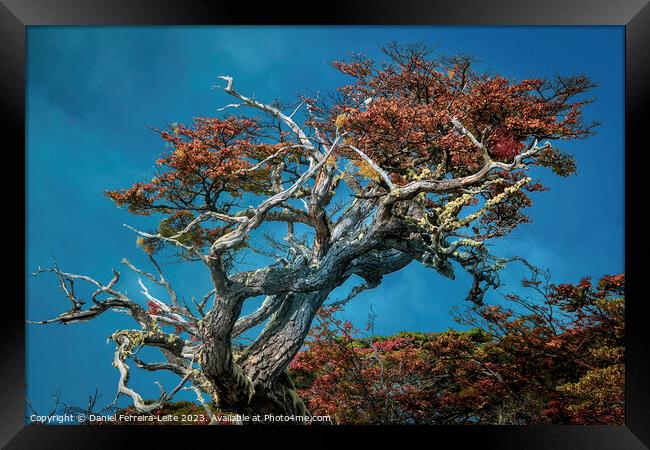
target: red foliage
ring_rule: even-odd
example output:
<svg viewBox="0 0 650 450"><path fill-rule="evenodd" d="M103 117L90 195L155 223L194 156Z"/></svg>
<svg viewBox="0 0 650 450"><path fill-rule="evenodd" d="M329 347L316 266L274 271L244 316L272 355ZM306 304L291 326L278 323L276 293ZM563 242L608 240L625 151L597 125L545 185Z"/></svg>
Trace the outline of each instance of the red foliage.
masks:
<svg viewBox="0 0 650 450"><path fill-rule="evenodd" d="M313 414L330 414L337 423L476 423L517 424L560 423L584 424L601 423L623 423L624 389L623 343L624 321L624 275L603 276L596 287L586 278L575 284L552 285L539 277L524 281L524 287L537 293L540 300L532 301L517 295L507 296L517 307L485 306L456 315L458 322L475 327L472 331L435 333L404 333L385 338L367 338L350 325L336 318L332 310L321 310L318 325L313 329L307 347L291 364L291 374Z"/></svg>
<svg viewBox="0 0 650 450"><path fill-rule="evenodd" d="M391 61L380 65L360 55L354 55L349 62L336 62L333 67L356 79L356 83L339 88L343 99L319 125L323 128L332 127L336 124L352 134L349 141L358 147L366 149L372 159L392 174L395 182L409 182L409 169L416 169L446 157L453 171L476 170L482 162L480 150L449 123L452 117L459 119L469 131L486 143L491 156L498 160L509 161L524 148L526 142L532 137L539 139L574 138L588 136L594 124L585 124L581 118L582 107L589 101L574 99L594 86L585 76L559 77L554 80L531 79L513 82L500 75L488 76L473 72L472 59L465 57L431 58L423 46L405 46L391 45L384 49ZM363 102L372 97L370 105Z"/></svg>
<svg viewBox="0 0 650 450"><path fill-rule="evenodd" d="M485 146L490 157L500 162L509 162L535 140L581 138L590 134L595 124L583 121L582 110L589 101L583 95L596 85L584 76L559 76L552 80L532 79L513 81L499 75L486 75L475 71L470 57L432 57L424 45L400 46L392 44L383 49L388 61L377 63L361 55L352 55L349 61L333 63L334 68L353 78L353 82L339 87L339 97L327 100L304 99L310 112L301 125L307 135L334 136L336 129L346 133L332 157L332 163L342 167L360 182L384 183L377 173L350 146L360 148L399 186L415 179L457 177L476 172L484 162L483 151L451 123L454 117ZM171 150L157 161L157 176L148 181L136 183L128 189L106 192L114 202L137 214L161 213L167 216L164 224L170 236L204 211L227 213L243 199L273 194L274 179L293 179L303 171L301 164L307 164L304 150L297 146L299 139L279 123L270 123L262 116L256 118L229 116L224 118L198 117L191 126L179 124L158 133ZM519 211L530 204L526 194L521 192L489 217L496 219L506 215L505 225L498 223L484 234L492 236L508 231L526 219ZM575 172L574 158L550 146L528 163L550 167L560 176ZM184 236L187 245L202 246L231 231L232 225L219 226L206 220L192 234ZM160 247L144 240L140 243L150 254ZM514 180L504 176L506 182L497 187L502 191Z"/></svg>
<svg viewBox="0 0 650 450"><path fill-rule="evenodd" d="M147 304L148 308L147 312L153 315L156 315L160 314L160 307L154 302L150 300L147 300Z"/></svg>
<svg viewBox="0 0 650 450"><path fill-rule="evenodd" d="M496 130L491 138L492 142L491 148L492 150L492 156L501 161L511 162L516 155L525 147L521 142L517 141L514 135L506 130Z"/></svg>

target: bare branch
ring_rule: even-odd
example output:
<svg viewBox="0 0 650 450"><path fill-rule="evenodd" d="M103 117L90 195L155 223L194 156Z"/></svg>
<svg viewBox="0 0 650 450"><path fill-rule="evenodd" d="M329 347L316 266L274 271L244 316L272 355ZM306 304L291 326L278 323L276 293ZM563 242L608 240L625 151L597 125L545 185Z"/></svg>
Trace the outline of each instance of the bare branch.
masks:
<svg viewBox="0 0 650 450"><path fill-rule="evenodd" d="M176 292L173 289L169 283L165 278L160 267L153 257L152 255L148 255L150 260L158 271L159 277L158 279L152 274L142 270L133 265L127 258L123 258L121 262L134 271L146 277L153 282L161 286L166 290L173 305L178 308L179 306Z"/></svg>
<svg viewBox="0 0 650 450"><path fill-rule="evenodd" d="M253 99L244 96L233 89L233 78L229 76L220 76L219 78L226 81L227 85L224 89L224 91L238 98L248 105L255 108L272 115L284 122L297 136L305 148L309 149L311 153L315 156L316 160L320 160L323 156L311 142L302 129L295 123L291 117L287 116L278 109L272 106L261 103Z"/></svg>
<svg viewBox="0 0 650 450"><path fill-rule="evenodd" d="M254 312L246 316L239 318L235 324L231 336L236 337L251 328L261 323L269 317L280 307L282 303L287 297L287 295L274 295L272 296L267 296L261 306Z"/></svg>
<svg viewBox="0 0 650 450"><path fill-rule="evenodd" d="M124 223L123 226L133 231L139 235L151 239L155 239L173 243L174 244L203 259L203 255L194 247L183 244L173 237L166 237L159 234L152 234L141 231L134 228ZM182 233L176 235L176 237L182 236L185 232L180 232Z"/></svg>
<svg viewBox="0 0 650 450"><path fill-rule="evenodd" d="M195 393L199 402L206 412L210 420L210 425L214 425L218 424L216 417L204 399L202 395L201 391L198 387L193 384L190 388L183 388L186 390L193 390Z"/></svg>
<svg viewBox="0 0 650 450"><path fill-rule="evenodd" d="M296 148L304 148L304 145L292 145L288 146L285 146L279 149L273 154L267 157L261 161L252 166L248 168L240 169L233 173L238 174L245 173L255 171L268 162L276 158L282 153L288 150Z"/></svg>
<svg viewBox="0 0 650 450"><path fill-rule="evenodd" d="M81 280L89 283L99 288L93 293L92 297L95 304L84 311L76 306L85 303L74 297L73 306L70 310L65 312L54 318L40 321L25 321L28 323L36 324L59 323L65 324L90 320L100 315L110 309L127 311L144 329L149 329L156 325L154 321L140 305L132 301L123 293L114 289L114 285L119 281L119 273L114 270L114 276L108 284L104 285L91 277L63 272L57 267L48 269L38 269L34 276L47 272L55 273L61 279L69 280L68 282L75 280ZM65 288L65 282L62 287L67 296L74 291ZM98 299L99 294L109 294L111 297L104 299Z"/></svg>
<svg viewBox="0 0 650 450"><path fill-rule="evenodd" d="M288 199L318 170L326 163L327 159L338 143L340 137L337 138L328 150L325 156L321 160L300 176L298 180L290 187L279 193L274 195L263 202L255 209L252 217L243 219L237 229L217 239L212 245L210 251L210 257L214 258L217 255L222 253L226 250L241 244L250 231L258 227L262 222L265 216L270 209L284 202Z"/></svg>
<svg viewBox="0 0 650 450"><path fill-rule="evenodd" d="M144 403L141 396L127 385L129 376L129 368L125 362L130 353L129 346L132 345L131 339L125 334L117 334L114 339L118 345L115 354L113 361L113 365L117 368L120 374L118 382L118 391L116 401L120 394L129 396L133 400L133 404L137 411L143 413L148 413L165 405L182 387L191 376L192 372L188 371L175 388L168 394L163 391L159 400L149 404Z"/></svg>
<svg viewBox="0 0 650 450"><path fill-rule="evenodd" d="M148 363L144 362L137 358L138 357L133 356L132 358L133 360L139 368L150 371L168 370L182 377L187 374L187 368L183 367L179 365L167 362L153 363Z"/></svg>
<svg viewBox="0 0 650 450"><path fill-rule="evenodd" d="M221 108L219 108L215 111L221 112L227 109L231 108L235 108L235 109L245 105L247 103L231 103L233 104L229 104Z"/></svg>
<svg viewBox="0 0 650 450"><path fill-rule="evenodd" d="M440 194L459 190L466 187L474 185L484 179L493 170L498 169L506 171L510 171L516 168L525 168L523 161L533 156L542 150L551 146L549 142L540 147L535 140L528 150L516 156L512 163L505 163L492 161L482 166L482 168L474 174L458 178L437 180L420 180L412 182L402 187L397 188L387 194L383 202L383 206L384 214L389 211L393 204L399 201L409 200L422 192L436 193Z"/></svg>
<svg viewBox="0 0 650 450"><path fill-rule="evenodd" d="M361 285L355 286L347 296L331 303L327 306L333 307L337 307L342 306L346 304L355 297L364 291L372 289L378 286L378 282L377 284L365 283Z"/></svg>
<svg viewBox="0 0 650 450"><path fill-rule="evenodd" d="M481 149L485 164L488 164L492 161L485 146L468 130L462 124L457 118L453 117L451 121L455 128L463 135L469 138L474 145L480 149Z"/></svg>
<svg viewBox="0 0 650 450"><path fill-rule="evenodd" d="M384 180L391 191L394 190L395 187L387 173L380 167L370 158L363 152L354 146L348 144L347 147L351 148L354 151L380 175L383 180Z"/></svg>

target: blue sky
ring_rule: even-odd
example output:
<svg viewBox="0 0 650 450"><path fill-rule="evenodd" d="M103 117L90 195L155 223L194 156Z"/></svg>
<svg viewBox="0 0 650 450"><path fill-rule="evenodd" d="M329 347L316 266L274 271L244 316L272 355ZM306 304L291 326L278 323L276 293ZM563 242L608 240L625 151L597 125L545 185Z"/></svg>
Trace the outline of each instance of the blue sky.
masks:
<svg viewBox="0 0 650 450"><path fill-rule="evenodd" d="M550 268L557 282L624 271L624 46L624 28L616 27L29 27L27 37L27 215L26 276L39 266L51 266L53 253L62 269L106 280L123 257L145 266L134 237L122 224L143 226L148 222L116 208L103 194L105 189L125 187L152 174L153 162L163 151L162 141L147 127L190 121L193 116L216 115L216 109L231 101L222 93L211 88L222 74L234 75L239 90L263 100L294 100L297 95L336 88L346 79L328 65L332 60L344 58L349 50L379 57L379 46L390 41L431 43L443 54L470 53L483 62L477 67L518 79L534 76L585 73L600 85L585 115L602 122L597 135L584 141L562 142L560 147L576 156L579 175L560 179L548 171L535 171L552 190L535 195L530 215L534 221L493 245L494 252L504 256L522 255L535 264ZM51 407L51 394L60 388L65 402L82 405L97 387L107 403L114 398L117 374L110 364L114 348L105 339L119 327L133 327L133 322L121 315L108 313L91 323L27 327L27 396L40 413ZM376 315L376 333L387 334L403 330L436 331L454 326L449 314L451 305L463 306L470 279L459 272L456 282L447 280L414 263L401 272L388 276L380 287L357 297L346 309L345 316L360 326L364 324L371 304ZM32 320L54 317L68 307L53 277L27 277L26 316ZM207 273L200 265L173 264L163 266L177 289L187 297L201 295L210 288ZM151 375L134 370L132 383L147 399L159 395ZM512 266L504 270L505 290L516 290L520 270ZM123 290L138 294L137 279L123 270ZM174 378L156 375L170 389Z"/></svg>

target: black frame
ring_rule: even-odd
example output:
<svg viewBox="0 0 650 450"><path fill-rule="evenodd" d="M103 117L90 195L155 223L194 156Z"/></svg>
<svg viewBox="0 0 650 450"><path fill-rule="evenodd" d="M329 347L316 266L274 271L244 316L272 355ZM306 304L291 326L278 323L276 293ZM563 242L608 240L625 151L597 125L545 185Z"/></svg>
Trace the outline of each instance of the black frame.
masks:
<svg viewBox="0 0 650 450"><path fill-rule="evenodd" d="M5 168L24 168L24 154L13 149L24 148L25 30L26 26L39 25L292 24L323 24L534 25L625 25L626 57L625 131L626 153L648 151L643 128L648 123L650 66L650 3L646 0L463 0L402 0L398 2L383 0L365 4L361 1L325 2L319 12L303 3L292 6L287 1L261 3L251 7L197 0L0 0L0 107L4 137L11 137L14 145L4 144ZM634 228L642 219L634 217L631 208L626 208L625 255L627 285L626 326L626 411L625 426L592 425L588 426L551 425L547 426L397 427L265 427L254 430L274 435L279 443L312 445L321 434L335 442L353 432L372 442L393 435L409 439L414 432L434 445L448 439L454 446L472 444L490 448L561 449L640 449L650 447L650 353L646 345L650 332L643 309L648 299L641 296L643 282L633 260L641 263L639 244L643 235ZM145 434L150 443L186 431L187 427L164 427L153 434L148 427L24 426L25 358L24 309L18 299L25 294L25 286L15 282L18 287L16 296L3 295L3 314L8 307L15 310L3 322L1 345L0 422L0 443L9 448L112 448L132 444L131 434ZM643 165L626 159L626 205L646 204L643 189L635 189L635 181L642 180ZM210 427L192 428L192 434L219 439L214 444L224 444L224 438L241 439L250 427L221 427L216 431ZM16 280L25 278L25 267L24 263L14 266ZM26 235L17 220L14 236ZM16 206L9 211L21 210L14 195ZM184 444L198 442L194 436Z"/></svg>

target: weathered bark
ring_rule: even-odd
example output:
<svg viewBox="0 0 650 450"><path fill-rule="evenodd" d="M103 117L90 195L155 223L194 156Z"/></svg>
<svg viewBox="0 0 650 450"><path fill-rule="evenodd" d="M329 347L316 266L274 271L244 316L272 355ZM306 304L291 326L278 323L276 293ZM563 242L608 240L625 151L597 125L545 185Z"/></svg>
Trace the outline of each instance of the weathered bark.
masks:
<svg viewBox="0 0 650 450"><path fill-rule="evenodd" d="M209 333L210 350L204 352L203 370L214 385L217 393L219 406L224 410L239 413L256 414L307 415L307 409L293 387L286 373L288 365L303 345L315 315L333 289L345 282L349 276L356 274L372 285L379 284L384 275L401 269L412 260L412 256L393 250L370 252L348 264L347 271L338 266L336 271L329 272L332 277L328 282L326 288L315 292L299 293L290 293L278 298L272 298L252 317L257 317L265 311L273 311L265 327L254 342L239 354L232 352L232 348L224 341L214 341L215 336L223 335L229 320L222 318L219 323L215 312L205 318L205 327L222 327L219 333ZM220 316L224 316L222 301ZM220 361L213 361L214 358L225 358ZM215 349L215 344L221 348Z"/></svg>
<svg viewBox="0 0 650 450"><path fill-rule="evenodd" d="M240 314L243 301L234 294L226 298L220 297L215 301L218 305L207 314L203 322L202 335L204 344L200 356L202 369L207 379L212 383L221 405L235 405L243 401L249 402L253 394L252 385L241 369L234 361L231 339L233 328Z"/></svg>
<svg viewBox="0 0 650 450"><path fill-rule="evenodd" d="M268 414L290 416L294 415L303 416L309 415L307 408L295 389L286 371L284 371L268 386L262 390L257 389L250 403L242 410L247 413L263 415Z"/></svg>
<svg viewBox="0 0 650 450"><path fill-rule="evenodd" d="M320 291L315 293L291 295L270 319L267 325L252 345L246 349L238 359L238 363L243 369L256 388L264 389L270 386L273 382L286 368L303 344L313 319L329 292Z"/></svg>
<svg viewBox="0 0 650 450"><path fill-rule="evenodd" d="M313 293L288 295L269 320L266 326L254 343L238 355L233 353L229 343L214 341L215 333L210 334L213 344L203 353L203 369L217 391L219 405L223 410L241 413L296 415L307 415L306 407L293 388L286 374L288 365L303 344L316 313L328 295L328 290ZM209 327L214 327L216 322L211 319Z"/></svg>

